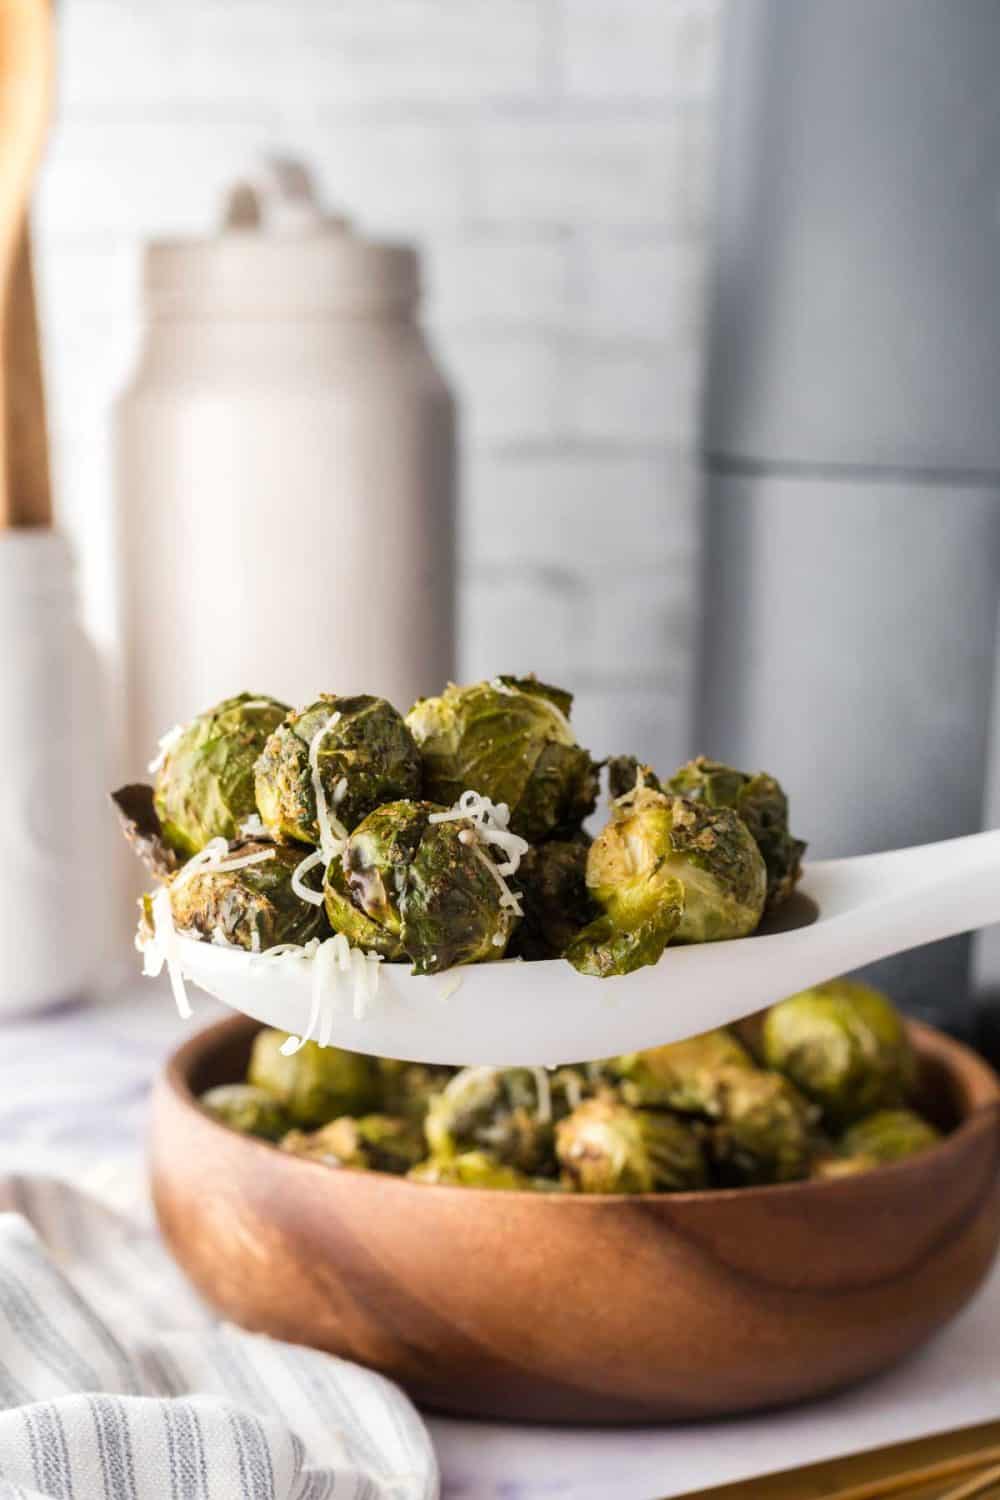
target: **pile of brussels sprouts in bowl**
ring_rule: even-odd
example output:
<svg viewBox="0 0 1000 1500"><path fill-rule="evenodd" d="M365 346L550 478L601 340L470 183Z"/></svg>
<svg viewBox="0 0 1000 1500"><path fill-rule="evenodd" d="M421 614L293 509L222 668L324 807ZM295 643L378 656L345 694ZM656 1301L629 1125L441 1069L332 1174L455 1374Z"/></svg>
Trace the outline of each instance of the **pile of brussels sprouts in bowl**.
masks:
<svg viewBox="0 0 1000 1500"><path fill-rule="evenodd" d="M379 1058L308 1043L289 1056L283 1032L262 1029L255 1038L245 1081L216 1086L200 1097L202 1107L224 1125L331 1167L385 1172L424 1183L557 1193L622 1194L683 1192L842 1177L926 1151L940 1139L938 1129L915 1109L916 1065L905 1025L885 995L858 982L839 979L777 1003L741 1036L723 1029L649 1050L556 1069L433 1066Z"/></svg>
<svg viewBox="0 0 1000 1500"><path fill-rule="evenodd" d="M700 756L664 781L630 755L606 761L609 806L606 824L593 839L583 826L597 806L602 768L574 738L571 694L530 677L501 676L419 700L405 717L380 696L324 694L299 709L248 692L226 700L163 737L152 786L132 785L114 793L128 838L161 885L142 901L139 942L156 961L171 963L171 938L178 934L254 953L307 952L335 939L369 962L409 963L418 976L500 959L567 959L581 974L606 978L657 963L668 945L738 938L754 933L765 911L781 906L795 886L805 845L789 831L787 798L773 776L744 773Z"/></svg>

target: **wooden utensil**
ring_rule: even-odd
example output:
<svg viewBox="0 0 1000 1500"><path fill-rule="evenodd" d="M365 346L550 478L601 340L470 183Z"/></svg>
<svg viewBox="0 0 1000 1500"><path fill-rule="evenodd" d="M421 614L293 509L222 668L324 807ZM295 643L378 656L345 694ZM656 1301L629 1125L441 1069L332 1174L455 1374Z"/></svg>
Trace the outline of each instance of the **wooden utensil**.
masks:
<svg viewBox="0 0 1000 1500"><path fill-rule="evenodd" d="M902 950L1000 920L1000 830L905 850L813 863L805 868L801 892L751 939L668 948L657 965L604 981L580 975L563 959L535 963L501 962L469 966L434 978L412 976L403 965L382 965L379 994L361 1015L352 1008L351 981L330 976L319 998L331 1041L352 1050L450 1064L543 1065L604 1056L651 1047L734 1021L800 989ZM289 956L273 959L180 937L176 945L183 973L223 1002L267 1024L301 1034L314 1019L313 961Z"/></svg>
<svg viewBox="0 0 1000 1500"><path fill-rule="evenodd" d="M371 1172L332 1169L227 1130L199 1109L194 1097L206 1088L242 1077L255 1027L240 1017L207 1030L180 1049L156 1087L152 1140L152 1183L161 1226L175 1257L210 1303L242 1325L357 1359L397 1379L425 1404L450 1412L521 1420L617 1423L687 1420L769 1407L829 1392L887 1367L924 1341L966 1303L991 1266L1000 1233L1000 1085L989 1067L966 1048L927 1027L912 1027L930 1106L956 1127L940 1145L909 1161L838 1181L683 1194L605 1197L489 1191L419 1184Z"/></svg>
<svg viewBox="0 0 1000 1500"><path fill-rule="evenodd" d="M955 1486L947 1487L950 1482L996 1485L996 1467L1000 1459L1000 1422L992 1422L801 1467L685 1494L680 1500L912 1500L958 1500Z"/></svg>
<svg viewBox="0 0 1000 1500"><path fill-rule="evenodd" d="M53 40L50 0L0 0L0 354L0 530L17 526L50 526L51 510L46 428L27 221L31 188L47 130L53 70Z"/></svg>

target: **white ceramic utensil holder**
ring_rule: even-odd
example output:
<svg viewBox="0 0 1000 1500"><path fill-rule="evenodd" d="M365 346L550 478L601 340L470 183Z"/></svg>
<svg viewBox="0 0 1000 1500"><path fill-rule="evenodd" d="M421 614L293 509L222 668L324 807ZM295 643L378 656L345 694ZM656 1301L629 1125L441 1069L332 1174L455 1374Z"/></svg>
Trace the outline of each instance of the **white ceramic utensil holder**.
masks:
<svg viewBox="0 0 1000 1500"><path fill-rule="evenodd" d="M34 528L0 532L0 720L4 762L0 776L0 1015L41 1008L79 995L96 975L105 943L104 900L108 893L108 871L101 854L107 850L102 785L100 682L95 654L78 623L72 558L64 538L47 529Z"/></svg>

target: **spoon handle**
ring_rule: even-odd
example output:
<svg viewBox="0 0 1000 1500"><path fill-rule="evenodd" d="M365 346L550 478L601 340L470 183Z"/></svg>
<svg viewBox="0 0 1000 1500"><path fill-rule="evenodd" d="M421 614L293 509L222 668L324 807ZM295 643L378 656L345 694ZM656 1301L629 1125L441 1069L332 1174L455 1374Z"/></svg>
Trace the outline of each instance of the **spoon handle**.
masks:
<svg viewBox="0 0 1000 1500"><path fill-rule="evenodd" d="M937 843L850 859L816 863L807 869L806 887L825 917L831 918L831 938L840 933L860 955L854 962L862 963L1000 921L1000 829Z"/></svg>

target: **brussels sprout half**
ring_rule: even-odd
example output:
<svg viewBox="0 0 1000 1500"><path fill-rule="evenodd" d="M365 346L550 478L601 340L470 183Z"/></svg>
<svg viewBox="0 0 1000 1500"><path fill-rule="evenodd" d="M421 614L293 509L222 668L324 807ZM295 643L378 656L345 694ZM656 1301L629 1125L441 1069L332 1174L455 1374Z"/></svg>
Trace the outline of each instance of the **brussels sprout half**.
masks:
<svg viewBox="0 0 1000 1500"><path fill-rule="evenodd" d="M281 1140L281 1148L287 1152L331 1165L403 1175L423 1158L425 1151L422 1131L416 1122L383 1114L370 1114L359 1117L342 1116L312 1132L291 1131Z"/></svg>
<svg viewBox="0 0 1000 1500"><path fill-rule="evenodd" d="M321 787L328 818L350 832L379 804L419 795L421 779L420 756L412 736L401 716L385 699L363 695L344 698L325 693L307 707L290 713L268 738L256 762L255 791L261 818L275 837L315 845L321 844L320 811L317 800L316 779Z"/></svg>
<svg viewBox="0 0 1000 1500"><path fill-rule="evenodd" d="M303 900L292 887L292 878L301 859L301 852L258 840L239 840L230 845L216 867L210 864L193 873L181 871L170 884L170 905L176 928L198 934L203 938L258 953L284 943L300 944L329 935L329 929L324 908Z"/></svg>
<svg viewBox="0 0 1000 1500"><path fill-rule="evenodd" d="M236 839L244 822L257 812L254 790L254 765L268 738L287 712L286 706L269 697L242 693L197 716L179 731L164 739L154 785L154 803L164 842L185 857L198 853L213 838Z"/></svg>
<svg viewBox="0 0 1000 1500"><path fill-rule="evenodd" d="M410 958L415 974L432 974L457 965L502 958L517 915L498 876L491 852L481 843L474 823L463 818L433 823L431 815L446 810L427 802L397 801L377 808L353 831L342 852L327 866L325 887L326 909L331 925L354 943L391 959Z"/></svg>
<svg viewBox="0 0 1000 1500"><path fill-rule="evenodd" d="M366 1055L307 1042L290 1056L280 1051L288 1036L280 1031L265 1029L258 1033L254 1041L247 1073L247 1082L267 1092L283 1106L292 1124L308 1128L318 1127L347 1114L363 1115L379 1105L379 1081L374 1059Z"/></svg>
<svg viewBox="0 0 1000 1500"><path fill-rule="evenodd" d="M689 1124L669 1114L633 1109L606 1093L585 1101L556 1126L556 1151L566 1180L578 1191L589 1193L636 1193L695 1190L707 1185L706 1163L697 1135Z"/></svg>
<svg viewBox="0 0 1000 1500"><path fill-rule="evenodd" d="M767 1065L787 1075L801 1091L819 1105L827 1122L839 1128L877 1109L902 1103L914 1084L915 1061L904 1022L885 995L861 982L841 979L822 984L785 1000L769 1009L763 1025L763 1054Z"/></svg>
<svg viewBox="0 0 1000 1500"><path fill-rule="evenodd" d="M763 911L766 892L766 870L757 846L742 820L728 808L716 809L640 785L612 804L611 820L595 840L588 853L587 885L603 912L567 946L566 956L580 972L601 977L626 973L657 962L669 942L703 942L747 936L755 930Z"/></svg>
<svg viewBox="0 0 1000 1500"><path fill-rule="evenodd" d="M550 837L571 837L597 803L597 768L586 751L577 745L567 719L572 695L530 679L503 677L465 687L450 685L441 696L417 701L406 718L423 758L425 795L450 807L468 788L510 808L510 830L534 843Z"/></svg>

